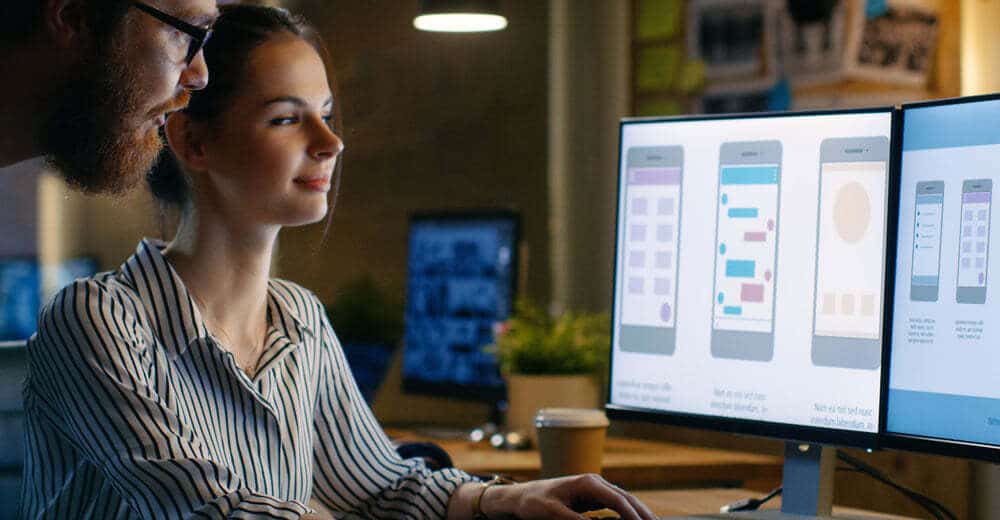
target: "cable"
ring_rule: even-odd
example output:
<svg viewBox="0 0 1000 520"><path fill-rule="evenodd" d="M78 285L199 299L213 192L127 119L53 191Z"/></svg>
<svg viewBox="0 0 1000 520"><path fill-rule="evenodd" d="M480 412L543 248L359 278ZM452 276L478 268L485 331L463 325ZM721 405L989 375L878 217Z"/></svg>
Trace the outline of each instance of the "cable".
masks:
<svg viewBox="0 0 1000 520"><path fill-rule="evenodd" d="M930 512L934 516L936 520L947 520L948 511L941 505L926 496L910 490L900 489L892 486L902 494ZM846 467L842 466L835 469L838 471L857 473L863 474L872 478L871 474L863 470L852 467Z"/></svg>
<svg viewBox="0 0 1000 520"><path fill-rule="evenodd" d="M725 513L741 511L755 511L762 505L782 493L782 487L779 486L760 499L748 498L739 500L724 506L720 508L720 513Z"/></svg>
<svg viewBox="0 0 1000 520"><path fill-rule="evenodd" d="M851 471L865 474L896 490L922 507L938 520L957 520L956 516L943 505L931 498L894 482L887 476L877 469L858 459L838 450L837 455L838 459L850 465L852 467L838 467L837 471ZM782 493L782 487L777 487L762 498L757 499L753 498L742 499L719 508L721 513L758 510L763 504Z"/></svg>
<svg viewBox="0 0 1000 520"><path fill-rule="evenodd" d="M938 520L957 520L957 517L943 505L929 497L912 490L894 482L887 476L877 469L858 459L843 452L838 450L837 453L837 458L853 467L857 471L864 473L877 480L895 489L915 502L926 510Z"/></svg>
<svg viewBox="0 0 1000 520"><path fill-rule="evenodd" d="M915 502L933 515L936 519L943 520L949 519L953 520L957 520L956 516L940 503L924 495L893 482L890 478L875 468L851 456L838 452L838 458L854 467L856 471L866 474L895 489Z"/></svg>

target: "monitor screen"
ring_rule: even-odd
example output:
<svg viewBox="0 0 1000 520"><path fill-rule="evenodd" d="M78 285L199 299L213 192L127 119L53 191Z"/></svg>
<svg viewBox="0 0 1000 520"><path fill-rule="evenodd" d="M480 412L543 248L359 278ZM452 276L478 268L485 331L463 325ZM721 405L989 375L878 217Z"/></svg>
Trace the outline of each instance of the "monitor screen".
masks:
<svg viewBox="0 0 1000 520"><path fill-rule="evenodd" d="M510 213L456 214L414 216L411 220L409 235L407 298L405 316L404 389L411 391L471 399L498 400L503 398L505 391L495 355L484 348L494 343L494 325L508 318L513 308L517 260L518 218Z"/></svg>
<svg viewBox="0 0 1000 520"><path fill-rule="evenodd" d="M744 432L857 445L873 445L879 426L879 416L890 154L893 113L889 108L864 111L689 119L624 121L621 127L612 358L609 406L670 422Z"/></svg>
<svg viewBox="0 0 1000 520"><path fill-rule="evenodd" d="M0 341L26 340L37 330L37 316L41 303L41 271L37 260L30 258L1 258L0 263Z"/></svg>
<svg viewBox="0 0 1000 520"><path fill-rule="evenodd" d="M898 237L886 424L887 433L1000 447L1000 329L1000 295L992 266L996 261L991 192L1000 185L1000 98L968 98L943 102L904 106L903 115Z"/></svg>
<svg viewBox="0 0 1000 520"><path fill-rule="evenodd" d="M84 278L92 276L97 273L98 263L96 258L88 256L84 256L66 259L56 265L55 288L58 290L80 278Z"/></svg>

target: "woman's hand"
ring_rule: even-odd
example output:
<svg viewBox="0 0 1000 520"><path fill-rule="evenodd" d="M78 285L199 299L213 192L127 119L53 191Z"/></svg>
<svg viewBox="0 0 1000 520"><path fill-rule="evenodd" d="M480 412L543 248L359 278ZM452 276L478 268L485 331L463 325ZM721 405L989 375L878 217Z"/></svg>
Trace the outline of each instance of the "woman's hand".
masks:
<svg viewBox="0 0 1000 520"><path fill-rule="evenodd" d="M624 520L653 520L657 518L648 508L632 495L594 474L582 475L535 481L507 486L493 486L487 489L480 503L482 511L491 519L519 518L524 520L537 519L553 519L580 520L586 518L580 513L607 508L616 511ZM462 486L456 496L469 496L482 492L482 488L478 485Z"/></svg>

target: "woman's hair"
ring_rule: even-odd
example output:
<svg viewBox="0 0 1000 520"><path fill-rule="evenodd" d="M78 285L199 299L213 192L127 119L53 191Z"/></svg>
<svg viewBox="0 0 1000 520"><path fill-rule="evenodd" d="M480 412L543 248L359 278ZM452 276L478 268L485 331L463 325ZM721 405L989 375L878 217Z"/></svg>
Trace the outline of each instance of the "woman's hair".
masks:
<svg viewBox="0 0 1000 520"><path fill-rule="evenodd" d="M211 79L205 89L191 92L190 104L183 110L192 120L212 124L227 109L244 84L250 56L255 49L272 38L284 34L298 37L311 45L319 54L325 63L329 63L328 54L320 36L303 18L291 14L286 9L249 5L229 5L220 8L220 15L213 28L213 33L203 51ZM156 164L147 175L146 179L153 195L162 205L185 211L191 200L191 183L169 149L165 147ZM335 203L340 181L340 161L337 161L333 202ZM335 128L339 128L339 113L335 113Z"/></svg>

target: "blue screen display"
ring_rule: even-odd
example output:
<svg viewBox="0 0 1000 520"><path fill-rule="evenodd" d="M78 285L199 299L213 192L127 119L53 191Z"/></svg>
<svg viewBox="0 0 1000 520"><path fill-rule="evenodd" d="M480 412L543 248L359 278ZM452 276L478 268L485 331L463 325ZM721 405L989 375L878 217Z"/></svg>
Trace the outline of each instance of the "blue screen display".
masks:
<svg viewBox="0 0 1000 520"><path fill-rule="evenodd" d="M39 263L33 259L0 259L0 341L14 341L27 339L37 330L37 314L40 306L41 292L41 280Z"/></svg>
<svg viewBox="0 0 1000 520"><path fill-rule="evenodd" d="M416 218L411 221L409 238L407 300L405 315L405 347L403 371L405 380L448 386L474 387L502 391L503 384L494 355L483 350L494 341L494 325L508 318L512 310L516 261L517 225L515 217L453 218Z"/></svg>
<svg viewBox="0 0 1000 520"><path fill-rule="evenodd" d="M899 434L1000 446L1000 320L1000 286L996 279L998 256L993 250L999 226L992 226L992 193L1000 183L1000 124L1000 99L981 99L940 105L904 107L898 238L886 431Z"/></svg>

